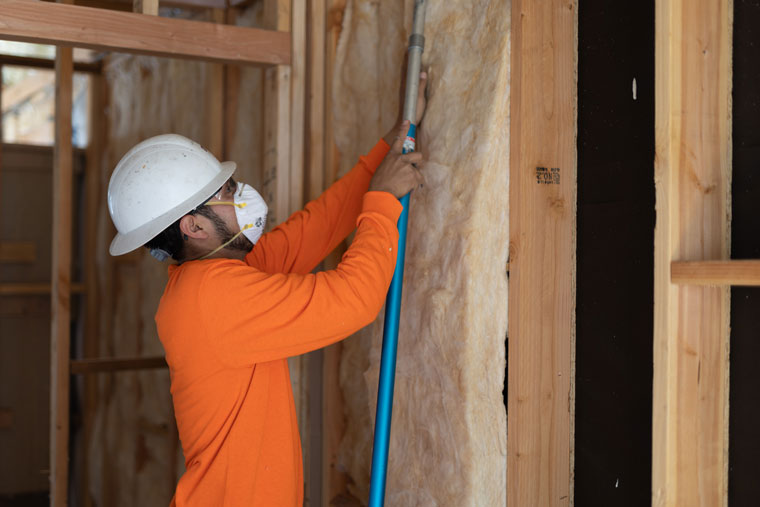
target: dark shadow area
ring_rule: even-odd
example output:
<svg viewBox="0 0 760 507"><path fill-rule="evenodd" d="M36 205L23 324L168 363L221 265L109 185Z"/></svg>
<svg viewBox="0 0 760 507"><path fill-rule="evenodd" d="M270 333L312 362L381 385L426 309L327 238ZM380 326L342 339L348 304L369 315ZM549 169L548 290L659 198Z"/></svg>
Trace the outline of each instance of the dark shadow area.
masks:
<svg viewBox="0 0 760 507"><path fill-rule="evenodd" d="M734 0L733 62L733 159L731 245L732 259L760 259L760 86L760 0ZM757 431L760 426L760 404L757 399L760 386L760 369L757 365L760 357L760 288L734 287L731 291L729 454L729 505L755 505L760 494L760 483L757 479L757 457L760 453L760 439Z"/></svg>
<svg viewBox="0 0 760 507"><path fill-rule="evenodd" d="M648 506L651 491L653 299L655 200L654 171L654 2L632 3L590 0L579 3L578 162L575 467L575 506Z"/></svg>
<svg viewBox="0 0 760 507"><path fill-rule="evenodd" d="M34 492L11 495L4 495L0 496L0 507L45 507L49 506L49 491L42 491L40 492Z"/></svg>

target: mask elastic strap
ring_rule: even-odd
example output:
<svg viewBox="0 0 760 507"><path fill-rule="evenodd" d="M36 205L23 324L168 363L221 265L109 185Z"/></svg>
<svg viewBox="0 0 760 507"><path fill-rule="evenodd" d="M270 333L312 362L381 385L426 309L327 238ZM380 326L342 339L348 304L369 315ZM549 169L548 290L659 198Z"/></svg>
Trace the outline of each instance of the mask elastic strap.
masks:
<svg viewBox="0 0 760 507"><path fill-rule="evenodd" d="M205 204L206 206L219 205L231 205L239 208L243 208L247 206L247 202L237 203L226 201L214 201L212 202L208 202Z"/></svg>
<svg viewBox="0 0 760 507"><path fill-rule="evenodd" d="M213 250L203 256L194 260L202 260L207 258L216 253L224 248L236 239L239 235L243 233L243 231L247 230L253 227L253 224L247 224L241 231L236 234L230 239Z"/></svg>

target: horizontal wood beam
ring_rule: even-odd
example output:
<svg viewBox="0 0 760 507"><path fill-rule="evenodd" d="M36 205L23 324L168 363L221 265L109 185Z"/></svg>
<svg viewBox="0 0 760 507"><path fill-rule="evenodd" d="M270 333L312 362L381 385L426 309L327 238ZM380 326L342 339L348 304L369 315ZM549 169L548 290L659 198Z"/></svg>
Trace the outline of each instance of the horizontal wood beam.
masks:
<svg viewBox="0 0 760 507"><path fill-rule="evenodd" d="M238 8L243 8L253 4L255 0L229 0L229 7Z"/></svg>
<svg viewBox="0 0 760 507"><path fill-rule="evenodd" d="M675 284L708 285L723 286L727 285L738 286L760 286L760 260L731 260L727 261L705 261L671 262L671 282Z"/></svg>
<svg viewBox="0 0 760 507"><path fill-rule="evenodd" d="M226 8L226 0L161 0L160 6L165 7L177 7L191 9ZM107 9L111 10L128 11L133 11L133 0L77 0L73 3L77 5Z"/></svg>
<svg viewBox="0 0 760 507"><path fill-rule="evenodd" d="M38 68L54 70L54 60L52 59L30 57L26 57L11 55L0 55L0 65L9 66L14 66ZM98 74L102 72L102 62L80 62L74 61L74 72L83 72L87 73Z"/></svg>
<svg viewBox="0 0 760 507"><path fill-rule="evenodd" d="M102 50L239 64L280 65L290 65L290 34L285 32L143 15L135 13L111 11L87 7L26 0L0 0L0 39L17 41L80 47Z"/></svg>
<svg viewBox="0 0 760 507"><path fill-rule="evenodd" d="M0 296L23 295L49 295L51 292L51 284L47 283L2 283L0 286ZM85 292L83 283L75 283L71 285L71 294L82 294Z"/></svg>
<svg viewBox="0 0 760 507"><path fill-rule="evenodd" d="M124 358L110 358L87 359L71 360L71 374L85 374L133 370L169 368L163 356L156 356L154 357Z"/></svg>
<svg viewBox="0 0 760 507"><path fill-rule="evenodd" d="M10 241L6 242L0 242L0 263L32 263L37 259L36 244L33 242L21 242Z"/></svg>

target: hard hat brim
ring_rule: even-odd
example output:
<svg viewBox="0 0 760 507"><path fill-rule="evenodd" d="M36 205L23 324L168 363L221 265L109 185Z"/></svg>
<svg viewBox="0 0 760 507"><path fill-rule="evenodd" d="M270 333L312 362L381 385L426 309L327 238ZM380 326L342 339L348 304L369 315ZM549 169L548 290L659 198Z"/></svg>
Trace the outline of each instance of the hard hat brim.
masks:
<svg viewBox="0 0 760 507"><path fill-rule="evenodd" d="M110 244L109 251L112 256L119 256L130 252L144 245L180 218L201 204L216 192L229 179L236 169L236 162L227 161L221 163L221 171L210 182L190 198L170 210L139 227L127 233L118 233Z"/></svg>

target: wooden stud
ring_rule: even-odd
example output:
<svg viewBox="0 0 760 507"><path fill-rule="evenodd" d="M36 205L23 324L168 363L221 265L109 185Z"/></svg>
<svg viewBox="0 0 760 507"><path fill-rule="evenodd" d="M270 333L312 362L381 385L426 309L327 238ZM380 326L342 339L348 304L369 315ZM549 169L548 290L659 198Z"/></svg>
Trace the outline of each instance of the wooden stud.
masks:
<svg viewBox="0 0 760 507"><path fill-rule="evenodd" d="M105 107L106 81L102 75L93 75L90 80L90 112L89 141L86 152L85 183L85 220L84 273L87 296L85 300L84 353L85 357L98 357L100 350L99 344L100 306L101 300L99 292L100 282L97 261L98 248L97 237L99 210L103 209L100 192L105 137ZM85 507L93 505L88 486L90 479L90 454L86 448L94 432L94 425L98 396L96 379L87 377L84 381L83 426L84 454L82 458L81 490Z"/></svg>
<svg viewBox="0 0 760 507"><path fill-rule="evenodd" d="M289 136L290 132L290 109L291 69L285 66L279 66L273 69L267 69L268 81L274 85L275 89L267 88L269 97L273 96L274 101L277 105L277 113L274 119L274 128L276 135L275 149L276 178L276 198L277 222L284 221L294 210L294 203L290 202L292 180L291 179L290 156Z"/></svg>
<svg viewBox="0 0 760 507"><path fill-rule="evenodd" d="M510 275L508 335L508 382L507 505L567 506L572 502L574 341L576 189L577 0L554 0L540 2L513 0L510 168Z"/></svg>
<svg viewBox="0 0 760 507"><path fill-rule="evenodd" d="M299 207L306 201L317 199L324 189L324 96L325 20L326 0L299 1L302 16L309 21L307 26L305 19L297 31L295 24L296 20L294 11L293 48L300 51L299 63L302 67L298 93L293 98L299 100L300 117L292 116L293 126L302 141L295 152L300 155L299 163L293 163L292 182L293 198L298 199ZM307 483L306 498L313 503L320 503L323 497L324 463L324 431L323 404L324 350L318 350L309 355L305 367L308 377L308 391L304 390L303 396L308 398L309 411L308 416L309 444L306 475ZM304 144L304 127L309 130ZM296 84L294 79L294 92Z"/></svg>
<svg viewBox="0 0 760 507"><path fill-rule="evenodd" d="M727 287L706 287L671 284L671 261L723 260L729 258L729 204L731 157L731 124L730 119L732 3L728 0L657 0L655 4L655 137L656 145L655 168L657 222L655 232L655 269L652 502L654 506L715 506L727 504L728 365L729 291Z"/></svg>
<svg viewBox="0 0 760 507"><path fill-rule="evenodd" d="M87 359L71 360L71 374L85 374L120 371L165 368L169 368L163 356L157 356L155 357L125 358L109 358Z"/></svg>
<svg viewBox="0 0 760 507"><path fill-rule="evenodd" d="M270 208L270 223L277 224L287 219L290 209L289 196L289 153L283 153L282 149L287 149L280 141L286 131L287 121L284 117L287 112L281 109L289 109L285 89L289 90L289 69L281 67L267 69L264 73L264 131L265 129L263 157L264 177L262 186L265 199L275 205Z"/></svg>
<svg viewBox="0 0 760 507"><path fill-rule="evenodd" d="M304 162L306 115L306 91L307 21L313 26L315 22L313 18L308 18L306 2L302 0L296 0L292 2L291 25L292 46L291 77L291 96L290 105L291 109L290 126L290 201L291 211L302 208L308 198L304 194Z"/></svg>
<svg viewBox="0 0 760 507"><path fill-rule="evenodd" d="M35 262L37 258L36 245L34 242L13 242L7 241L5 242L0 242L0 263L31 263Z"/></svg>
<svg viewBox="0 0 760 507"><path fill-rule="evenodd" d="M159 4L158 0L133 0L133 11L137 13L148 15L152 15L157 16Z"/></svg>
<svg viewBox="0 0 760 507"><path fill-rule="evenodd" d="M347 492L347 476L338 462L338 454L340 443L345 431L344 403L339 378L339 370L342 348L342 341L323 349L323 376L322 380L323 398L322 416L323 426L322 473L322 505L329 506L336 497ZM324 65L325 89L324 177L325 187L333 183L338 177L340 159L334 137L332 106L332 75L335 65L337 44L342 27L343 13L346 7L346 0L328 0L328 14L326 18L326 33ZM339 263L346 249L343 243L324 262L324 269L334 269Z"/></svg>
<svg viewBox="0 0 760 507"><path fill-rule="evenodd" d="M67 505L68 494L69 430L69 379L70 343L70 300L72 233L73 155L71 139L72 135L72 122L73 53L71 48L58 47L56 51L55 132L53 183L53 238L51 308L51 399L50 469L51 505L58 507Z"/></svg>
<svg viewBox="0 0 760 507"><path fill-rule="evenodd" d="M324 180L325 104L325 61L326 11L325 0L310 0L309 58L309 140L308 146L307 175L308 200L316 199L323 192L325 184Z"/></svg>
<svg viewBox="0 0 760 507"><path fill-rule="evenodd" d="M326 22L326 28L327 34L325 46L325 138L324 142L325 150L325 187L329 187L337 179L340 166L340 154L334 139L332 87L338 41L342 30L343 16L346 6L346 0L327 0L329 4Z"/></svg>
<svg viewBox="0 0 760 507"><path fill-rule="evenodd" d="M290 110L291 80L290 69L284 65L266 69L264 78L265 142L264 152L265 190L274 201L273 219L276 224L283 221L290 215L292 208L290 201L290 148L289 144L290 124ZM267 0L264 5L265 12L264 16L267 27L278 30L290 30L290 3L286 0Z"/></svg>
<svg viewBox="0 0 760 507"><path fill-rule="evenodd" d="M1 106L4 96L2 88L3 88L2 81L3 83L3 64L4 63L0 62L0 196L2 196L2 166L4 139L4 133L2 117L2 110Z"/></svg>
<svg viewBox="0 0 760 507"><path fill-rule="evenodd" d="M216 63L210 65L209 74L209 86L206 87L206 98L205 103L208 109L207 117L209 124L209 139L207 145L208 150L216 157L221 160L223 157L224 145L224 94L225 90L224 85L225 65ZM218 24L224 25L225 21L225 13L223 9L213 9L211 13L212 21Z"/></svg>
<svg viewBox="0 0 760 507"><path fill-rule="evenodd" d="M0 39L59 45L70 45L92 49L211 61L241 64L286 65L290 63L290 34L279 31L230 26L221 26L210 23L137 14L46 2L31 2L27 0L0 0ZM50 23L51 18L55 20L55 24Z"/></svg>
<svg viewBox="0 0 760 507"><path fill-rule="evenodd" d="M235 144L237 137L237 123L239 102L240 84L241 79L240 74L240 67L236 65L225 65L224 70L224 89L223 98L224 102L223 145L223 149L222 158L228 161L231 157L232 148ZM235 25L238 13L237 9L227 9L225 13L225 23L229 25Z"/></svg>

